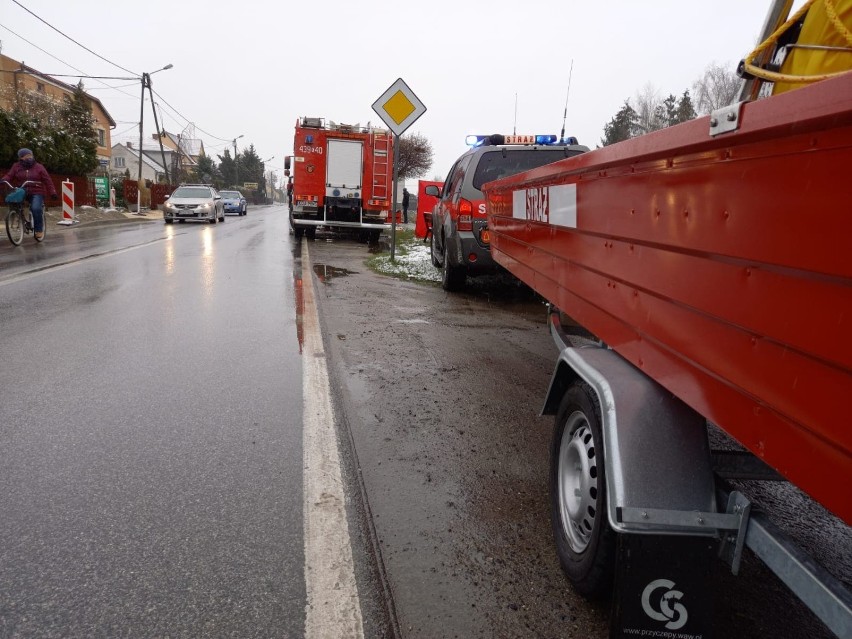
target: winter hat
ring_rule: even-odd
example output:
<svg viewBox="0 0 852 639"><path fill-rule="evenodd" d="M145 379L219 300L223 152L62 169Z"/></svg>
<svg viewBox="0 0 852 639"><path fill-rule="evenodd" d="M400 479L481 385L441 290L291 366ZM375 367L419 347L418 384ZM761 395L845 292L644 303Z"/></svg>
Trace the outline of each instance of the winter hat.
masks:
<svg viewBox="0 0 852 639"><path fill-rule="evenodd" d="M30 149L26 148L22 148L18 151L18 155L17 153L19 159L24 157L27 155L32 155L33 153Z"/></svg>

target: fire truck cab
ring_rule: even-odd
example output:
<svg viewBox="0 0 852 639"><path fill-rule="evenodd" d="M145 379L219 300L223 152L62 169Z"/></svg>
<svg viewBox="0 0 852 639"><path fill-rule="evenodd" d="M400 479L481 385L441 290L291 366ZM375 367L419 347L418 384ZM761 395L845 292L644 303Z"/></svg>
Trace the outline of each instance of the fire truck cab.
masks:
<svg viewBox="0 0 852 639"><path fill-rule="evenodd" d="M318 227L351 229L357 231L361 241L376 241L389 220L392 180L393 137L389 131L369 126L340 124L320 118L304 117L296 121L293 155L285 159L285 169L292 169L293 186L290 201L290 222L295 236L313 238Z"/></svg>

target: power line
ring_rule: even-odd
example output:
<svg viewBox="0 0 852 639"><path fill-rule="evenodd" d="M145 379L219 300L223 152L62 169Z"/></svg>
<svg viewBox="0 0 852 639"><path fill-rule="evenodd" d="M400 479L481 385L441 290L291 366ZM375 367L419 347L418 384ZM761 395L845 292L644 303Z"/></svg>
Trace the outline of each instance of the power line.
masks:
<svg viewBox="0 0 852 639"><path fill-rule="evenodd" d="M46 25L61 35L102 60L128 73L130 73L141 78L141 74L129 70L103 57L75 40L52 25L33 12L23 5L17 0L11 0L16 4Z"/></svg>
<svg viewBox="0 0 852 639"><path fill-rule="evenodd" d="M153 90L153 92L156 96L176 114L184 120L188 124L194 122L187 118L165 100L160 94ZM231 139L227 139L216 136L206 131L200 127L196 123L195 127L200 131L206 135L217 140L227 143L232 141Z"/></svg>
<svg viewBox="0 0 852 639"><path fill-rule="evenodd" d="M64 61L13 31L0 23L0 27L9 32L9 33L22 40L31 46L57 61L81 73L85 73L85 72ZM105 85L101 88L108 88L116 90L125 95L135 98L136 96L124 91L121 91L119 87L113 87L101 81L100 84ZM124 86L131 86L129 85L121 85Z"/></svg>

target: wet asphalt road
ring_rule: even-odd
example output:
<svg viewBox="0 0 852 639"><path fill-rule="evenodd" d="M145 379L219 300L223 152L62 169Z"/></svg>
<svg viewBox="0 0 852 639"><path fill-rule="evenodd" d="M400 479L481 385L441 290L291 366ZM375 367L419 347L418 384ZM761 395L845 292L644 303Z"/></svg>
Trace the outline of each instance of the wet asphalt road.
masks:
<svg viewBox="0 0 852 639"><path fill-rule="evenodd" d="M0 248L0 362L3 384L0 417L0 637L233 636L301 636L305 602L302 545L301 364L294 320L292 264L284 226L272 208L216 225L127 224L49 233L47 243Z"/></svg>

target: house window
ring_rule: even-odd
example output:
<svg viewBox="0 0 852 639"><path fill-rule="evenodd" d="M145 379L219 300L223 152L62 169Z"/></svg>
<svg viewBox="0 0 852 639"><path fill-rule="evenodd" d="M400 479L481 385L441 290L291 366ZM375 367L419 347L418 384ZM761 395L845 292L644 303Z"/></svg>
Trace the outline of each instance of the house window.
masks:
<svg viewBox="0 0 852 639"><path fill-rule="evenodd" d="M102 147L106 146L105 145L105 132L102 128L97 130L98 138L98 145Z"/></svg>
<svg viewBox="0 0 852 639"><path fill-rule="evenodd" d="M38 82L37 83L37 91L43 93L45 92L45 87L44 83Z"/></svg>
<svg viewBox="0 0 852 639"><path fill-rule="evenodd" d="M123 157L115 157L114 160L114 164L115 168L125 168L125 158Z"/></svg>

